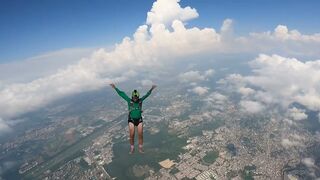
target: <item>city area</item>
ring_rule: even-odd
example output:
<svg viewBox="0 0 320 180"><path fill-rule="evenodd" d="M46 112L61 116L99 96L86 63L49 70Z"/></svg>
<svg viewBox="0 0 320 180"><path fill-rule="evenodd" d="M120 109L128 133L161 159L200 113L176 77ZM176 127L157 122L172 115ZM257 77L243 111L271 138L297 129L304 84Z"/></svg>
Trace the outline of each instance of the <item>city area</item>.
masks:
<svg viewBox="0 0 320 180"><path fill-rule="evenodd" d="M68 106L62 105L49 108L45 114L50 122L43 126L29 130L12 141L1 144L1 161L16 158L20 164L6 176L21 179L130 179L195 179L199 180L212 179L298 179L302 176L309 176L311 170L302 163L303 158L313 153L319 141L306 129L288 125L283 117L271 114L249 114L243 111L225 96L217 92L212 93L209 97L198 98L187 93L173 92L179 94L168 99L166 93L156 94L146 105L144 109L145 153L141 154L137 151L130 156L129 152L126 106L125 102L115 101L108 105L97 99L93 98L92 103L97 104L86 111L68 112ZM300 143L289 146L285 146L290 142L295 140ZM301 153L303 148L311 149L305 154Z"/></svg>

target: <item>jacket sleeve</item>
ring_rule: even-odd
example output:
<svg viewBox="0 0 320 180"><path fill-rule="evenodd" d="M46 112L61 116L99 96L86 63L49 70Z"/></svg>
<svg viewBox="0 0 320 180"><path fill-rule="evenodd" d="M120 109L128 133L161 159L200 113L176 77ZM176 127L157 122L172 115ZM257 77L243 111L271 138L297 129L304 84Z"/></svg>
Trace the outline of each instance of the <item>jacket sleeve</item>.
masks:
<svg viewBox="0 0 320 180"><path fill-rule="evenodd" d="M141 99L141 101L143 101L150 95L152 90L149 90Z"/></svg>
<svg viewBox="0 0 320 180"><path fill-rule="evenodd" d="M126 93L122 91L117 88L115 88L115 89L119 96L123 98L125 101L130 102L131 100L126 94Z"/></svg>

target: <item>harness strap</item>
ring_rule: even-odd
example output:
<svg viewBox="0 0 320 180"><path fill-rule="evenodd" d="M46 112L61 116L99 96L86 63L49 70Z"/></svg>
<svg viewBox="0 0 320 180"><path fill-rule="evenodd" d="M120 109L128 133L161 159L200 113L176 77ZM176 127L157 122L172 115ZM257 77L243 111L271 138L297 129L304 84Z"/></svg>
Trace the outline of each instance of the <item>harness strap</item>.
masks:
<svg viewBox="0 0 320 180"><path fill-rule="evenodd" d="M134 107L134 103L132 99L131 98L130 104L129 113L134 110L136 110ZM142 113L142 102L139 98L139 109Z"/></svg>

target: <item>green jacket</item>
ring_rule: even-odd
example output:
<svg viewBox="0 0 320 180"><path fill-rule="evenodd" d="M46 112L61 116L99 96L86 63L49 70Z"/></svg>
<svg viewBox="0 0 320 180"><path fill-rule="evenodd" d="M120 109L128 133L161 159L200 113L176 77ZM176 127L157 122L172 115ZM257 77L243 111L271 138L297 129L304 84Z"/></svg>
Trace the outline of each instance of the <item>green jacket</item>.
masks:
<svg viewBox="0 0 320 180"><path fill-rule="evenodd" d="M128 104L128 108L130 117L134 119L140 119L141 117L141 112L142 114L141 108L139 102L135 102L131 101L131 99L127 96L125 92L122 91L117 88L115 88L115 89L119 96L123 98ZM151 90L149 90L143 97L139 99L141 103L151 94Z"/></svg>

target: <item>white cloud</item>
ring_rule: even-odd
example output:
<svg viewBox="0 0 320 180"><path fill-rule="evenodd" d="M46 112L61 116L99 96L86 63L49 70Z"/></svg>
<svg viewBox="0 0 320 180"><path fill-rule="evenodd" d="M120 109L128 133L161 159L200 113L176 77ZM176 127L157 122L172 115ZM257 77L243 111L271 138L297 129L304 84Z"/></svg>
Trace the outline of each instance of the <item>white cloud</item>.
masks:
<svg viewBox="0 0 320 180"><path fill-rule="evenodd" d="M320 131L316 131L315 134L315 138L318 140L316 141L320 141Z"/></svg>
<svg viewBox="0 0 320 180"><path fill-rule="evenodd" d="M170 23L175 20L184 21L190 20L198 17L199 15L195 9L188 6L184 8L182 8L179 4L180 0L157 0L159 1L154 2L152 8L148 13L147 15L147 19L146 23L149 24L166 24Z"/></svg>
<svg viewBox="0 0 320 180"><path fill-rule="evenodd" d="M220 79L217 83L223 86L225 90L234 91L240 91L241 88L245 88L243 87L246 86L246 82L247 83L242 75L238 74L231 74L229 75L223 79Z"/></svg>
<svg viewBox="0 0 320 180"><path fill-rule="evenodd" d="M41 79L36 80L26 84L15 84L5 89L0 92L0 107L2 110L1 115L5 117L9 116L13 116L24 112L32 110L43 105L47 102L59 97L73 93L80 92L87 88L92 89L92 87L97 87L97 82L93 74L85 72L75 72L73 70L69 70Z"/></svg>
<svg viewBox="0 0 320 180"><path fill-rule="evenodd" d="M293 103L296 102L301 104L312 110L320 110L320 60L303 62L293 58L288 58L276 55L269 56L262 54L250 63L253 74L247 76L235 75L231 75L224 79L218 82L226 87L225 88L233 89L234 92L239 92L245 96L249 93L251 97L245 97L250 100L257 101L270 106L275 105L279 105L286 109ZM252 86L257 88L256 90L252 91L247 88ZM305 115L302 114L295 114L300 116L301 119Z"/></svg>
<svg viewBox="0 0 320 180"><path fill-rule="evenodd" d="M253 113L258 113L264 110L266 108L259 102L246 100L242 100L240 103L240 105L246 112Z"/></svg>
<svg viewBox="0 0 320 180"><path fill-rule="evenodd" d="M190 86L197 86L197 83L196 82L192 82L191 81Z"/></svg>
<svg viewBox="0 0 320 180"><path fill-rule="evenodd" d="M147 79L143 80L141 82L142 87L143 86L152 86L154 84L151 80Z"/></svg>
<svg viewBox="0 0 320 180"><path fill-rule="evenodd" d="M191 90L194 94L195 93L199 95L203 95L207 93L208 93L209 88L208 87L204 87L198 86L196 87Z"/></svg>
<svg viewBox="0 0 320 180"><path fill-rule="evenodd" d="M205 101L210 105L216 104L221 105L225 104L225 102L229 99L226 96L221 94L217 92L212 92L211 94L206 97Z"/></svg>
<svg viewBox="0 0 320 180"><path fill-rule="evenodd" d="M229 42L230 40L232 44L233 42L233 20L231 19L228 19L224 20L224 21L220 30L221 34L222 37L224 41Z"/></svg>
<svg viewBox="0 0 320 180"><path fill-rule="evenodd" d="M228 98L224 95L221 94L217 92L213 92L212 95L211 93L209 97L208 95L208 99L210 99L214 101L218 101L223 102L227 100Z"/></svg>
<svg viewBox="0 0 320 180"><path fill-rule="evenodd" d="M296 147L304 147L304 142L306 142L306 138L300 135L296 134L289 134L289 137L285 138L282 138L281 142L282 146L286 148L290 148L295 146Z"/></svg>
<svg viewBox="0 0 320 180"><path fill-rule="evenodd" d="M294 121L290 119L284 118L283 121L285 123L288 125L292 126L293 124L295 127L296 123L295 121L294 123Z"/></svg>
<svg viewBox="0 0 320 180"><path fill-rule="evenodd" d="M213 75L215 71L213 69L209 69L205 71L204 74L205 77L209 77L213 76Z"/></svg>
<svg viewBox="0 0 320 180"><path fill-rule="evenodd" d="M201 75L199 71L187 71L189 72L181 73L179 76L179 80L182 82L196 82L205 80L205 76Z"/></svg>
<svg viewBox="0 0 320 180"><path fill-rule="evenodd" d="M308 116L305 112L305 110L299 109L294 107L294 108L289 109L288 112L289 113L289 117L293 118L293 120L298 120L296 121L307 119L308 117Z"/></svg>
<svg viewBox="0 0 320 180"><path fill-rule="evenodd" d="M284 133L282 133L281 144L283 147L287 149L296 148L300 150L301 150L305 149L308 144L311 143L311 139L310 139L309 135L302 132L295 131L295 129L291 129L288 131L284 131Z"/></svg>
<svg viewBox="0 0 320 180"><path fill-rule="evenodd" d="M245 87L240 87L238 91L239 93L245 96L248 96L255 93L255 90L251 88Z"/></svg>
<svg viewBox="0 0 320 180"><path fill-rule="evenodd" d="M0 118L0 136L4 134L5 133L10 132L12 130L9 126L7 122L6 122Z"/></svg>
<svg viewBox="0 0 320 180"><path fill-rule="evenodd" d="M108 51L105 49L97 49L90 57L83 59L78 63L59 70L57 73L49 75L24 83L16 83L7 85L0 89L0 109L1 107L0 117L4 118L8 118L19 115L25 112L31 111L41 106L45 105L53 100L70 94L97 89L107 85L109 82L122 82L143 70L153 71L162 67L163 63L172 63L172 59L176 59L197 53L204 52L214 44L219 42L219 34L213 29L206 28L202 29L196 28L186 29L182 21L189 20L198 16L195 10L187 7L183 8L177 3L180 1L174 1L158 0L155 4L148 16L148 22L153 24L151 27L144 25L140 26L134 34L132 39L125 37L121 43L116 45L114 50ZM173 14L167 14L165 8L167 3L170 7ZM167 22L173 27L170 31L163 23ZM128 71L136 73L127 73ZM164 15L163 19L159 18ZM209 75L212 72L208 71Z"/></svg>
<svg viewBox="0 0 320 180"><path fill-rule="evenodd" d="M285 138L281 140L281 145L286 148L287 148L287 149L292 147L295 146L301 146L301 143L297 141L293 140L290 140L286 138Z"/></svg>
<svg viewBox="0 0 320 180"><path fill-rule="evenodd" d="M214 74L214 70L213 69L209 69L202 73L198 71L193 71L193 70L183 73L179 74L178 78L180 82L187 83L193 83L202 81L206 80Z"/></svg>
<svg viewBox="0 0 320 180"><path fill-rule="evenodd" d="M259 52L281 54L289 56L293 56L306 57L306 56L313 57L318 57L320 54L317 50L320 44L320 33L308 35L303 34L296 30L295 29L291 30L285 25L278 25L273 32L268 31L260 33L250 33L250 36L244 37L236 38L236 42L241 45L242 51L254 52L261 53Z"/></svg>
<svg viewBox="0 0 320 180"><path fill-rule="evenodd" d="M307 167L311 168L315 166L315 160L312 158L303 158L302 161L302 163L306 165Z"/></svg>
<svg viewBox="0 0 320 180"><path fill-rule="evenodd" d="M226 19L226 21L225 19L221 28L221 32L222 34L227 33L232 30L233 26L232 28L233 21L230 19Z"/></svg>
<svg viewBox="0 0 320 180"><path fill-rule="evenodd" d="M305 35L301 34L298 30L289 30L287 26L283 25L278 25L274 30L274 32L270 32L258 33L251 33L251 37L252 36L258 39L266 39L278 41L287 41L289 40L307 42L320 42L320 33L312 34L314 35Z"/></svg>
<svg viewBox="0 0 320 180"><path fill-rule="evenodd" d="M82 59L82 58L90 56L95 49L89 48L72 48L70 49L63 49L58 51L46 53L23 60L4 64L0 64L0 78L3 84L3 86L8 84L17 83L21 83L30 81L41 77L48 76L57 72L57 70L76 63ZM1 90L1 84L0 87Z"/></svg>
<svg viewBox="0 0 320 180"><path fill-rule="evenodd" d="M119 83L143 71L160 71L177 62L186 59L191 56L203 56L204 54L254 52L260 51L269 52L274 51L269 47L274 47L274 43L265 43L266 39L254 35L249 37L233 38L232 29L232 19L225 20L219 34L214 28L205 28L201 29L196 27L187 28L185 25L188 20L198 17L197 11L189 7L181 7L178 0L158 0L153 5L151 10L148 14L146 24L141 25L132 36L133 38L125 37L121 43L115 45L114 50L98 49L90 56L83 59L76 64L72 64L65 68L61 68L57 73L49 74L31 80L27 82L10 84L3 84L2 79L0 86L0 117L6 119L35 109L45 105L55 99L71 94L100 88L107 85L111 81ZM272 100L273 97L281 99L282 95L287 98L287 102L297 101L315 109L319 107L320 101L318 87L319 71L319 61L303 63L301 61L293 63L299 67L296 71L300 72L304 71L314 75L312 76L306 75L301 73L301 78L294 74L295 68L292 64L287 62L286 58L270 57L262 55L256 60L258 65L263 64L269 68L256 67L258 77L245 77L243 81L257 86L261 86L264 91L257 91L257 96L266 97L265 100ZM318 41L308 36L300 34L304 39L311 39L305 42L302 49L300 45L294 38L289 38L291 46L286 46L286 42L276 42L277 46L284 46L287 48L279 48L280 51L297 53L304 52L315 54L319 54L319 50L311 47L319 47ZM290 75L294 76L292 79L298 80L296 89L294 81L287 81L291 78L284 79L288 75L281 75L282 67L273 66L262 59L273 59L274 63L283 63L284 73L288 69ZM193 81L203 81L214 73L211 69L204 73L197 72L193 72L196 78L192 77L187 77ZM272 78L281 78L288 84L282 85L278 80L274 81L268 81L268 76L264 77L263 71L267 71L271 68L280 71L274 75L270 74ZM282 92L289 88L289 93ZM276 88L281 88L278 94ZM289 33L290 37L295 33ZM267 96L261 96L264 92ZM307 85L304 88L300 85ZM312 35L312 37L317 37L317 35ZM262 78L259 84L259 78ZM297 47L293 45L297 43Z"/></svg>
<svg viewBox="0 0 320 180"><path fill-rule="evenodd" d="M264 55L260 55L258 58L251 62L251 67L253 67L254 75L245 77L246 80L251 84L259 87L274 97L274 99L279 99L283 104L287 106L293 102L297 102L308 107L309 108L317 111L320 107L320 64L320 60L303 62L296 59L291 58L287 58L276 55L270 56Z"/></svg>

